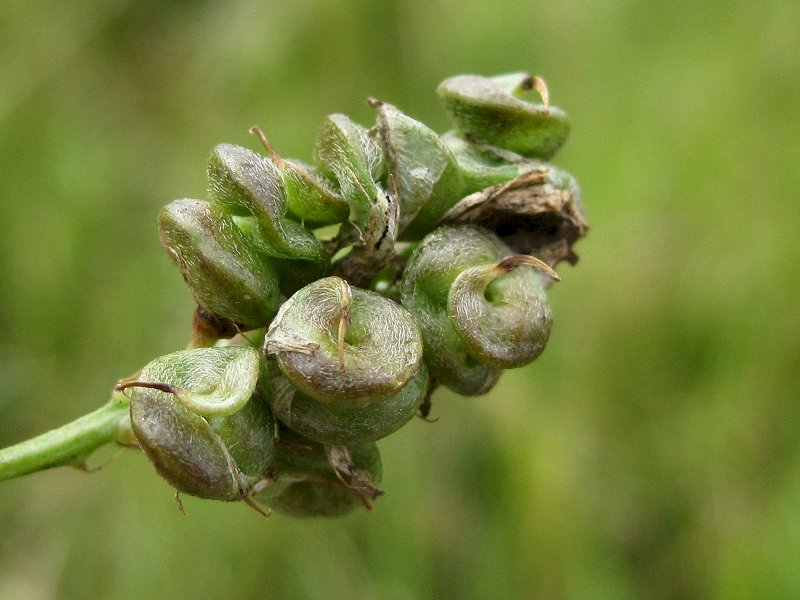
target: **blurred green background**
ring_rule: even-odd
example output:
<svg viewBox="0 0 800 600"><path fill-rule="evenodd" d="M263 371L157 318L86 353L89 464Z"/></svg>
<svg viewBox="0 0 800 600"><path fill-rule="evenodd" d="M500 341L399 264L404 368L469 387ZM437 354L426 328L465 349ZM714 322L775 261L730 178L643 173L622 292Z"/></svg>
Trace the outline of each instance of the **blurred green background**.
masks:
<svg viewBox="0 0 800 600"><path fill-rule="evenodd" d="M487 397L465 399L439 392L434 405L435 425L416 420L383 442L386 496L374 508L337 521L264 520L246 507L184 498L187 517L178 512L170 490L138 453L99 456L106 467L91 476L64 468L0 484L0 599L264 598L359 599L514 598L800 598L800 201L800 4L793 0L644 2L388 0L198 1L78 0L67 2L4 2L0 14L0 445L6 446L83 414L103 402L116 379L185 344L193 302L158 243L154 219L160 206L177 197L204 197L206 156L214 144L225 141L259 148L247 128L260 124L281 154L310 160L317 127L328 112L343 112L368 125L373 117L365 97L385 98L441 132L449 126L433 90L450 74L531 70L549 81L552 100L571 114L572 136L555 161L581 181L592 230L577 249L582 259L550 293L556 320L548 351L532 366L508 373Z"/></svg>

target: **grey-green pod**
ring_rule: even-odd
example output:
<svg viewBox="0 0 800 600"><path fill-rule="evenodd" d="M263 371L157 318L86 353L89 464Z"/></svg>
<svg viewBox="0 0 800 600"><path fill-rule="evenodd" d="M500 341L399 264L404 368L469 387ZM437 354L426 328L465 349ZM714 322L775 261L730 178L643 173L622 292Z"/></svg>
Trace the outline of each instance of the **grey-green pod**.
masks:
<svg viewBox="0 0 800 600"><path fill-rule="evenodd" d="M376 293L350 286L345 280L337 277L326 277L302 288L284 303L269 328L265 340L265 354L276 357L280 370L303 393L323 402L349 402L364 405L377 403L398 393L416 374L422 358L422 341L419 329L411 314L398 304Z"/></svg>
<svg viewBox="0 0 800 600"><path fill-rule="evenodd" d="M458 129L472 140L494 146L531 158L549 159L564 144L569 132L569 125L565 114L561 109L549 105L546 89L541 79L525 73L515 73L496 77L486 77L471 75L463 75L450 78L441 83L437 90L448 113ZM528 102L519 97L524 92L535 88L544 96L542 104Z"/></svg>
<svg viewBox="0 0 800 600"><path fill-rule="evenodd" d="M360 506L371 507L371 501L382 493L375 486L381 482L383 472L380 454L376 443L368 443L339 448L327 447L288 430L282 429L278 441L274 475L275 481L256 496L256 500L278 513L295 517L333 517L346 515ZM342 469L338 474L333 468Z"/></svg>
<svg viewBox="0 0 800 600"><path fill-rule="evenodd" d="M131 400L131 419L133 431L141 447L160 475L178 491L203 498L231 501L246 498L273 465L275 450L273 417L267 405L257 396L253 396L258 374L258 353L251 347L229 347L186 350L159 357L147 365L134 381L122 382L118 388L128 390ZM236 400L240 408L233 413L218 417L202 416L188 409L198 398L206 402L225 404L232 399L244 397L246 401Z"/></svg>
<svg viewBox="0 0 800 600"><path fill-rule="evenodd" d="M368 404L346 401L320 401L296 389L272 362L268 368L266 387L269 391L266 395L276 417L288 428L310 439L323 444L346 446L378 440L398 430L416 414L429 389L429 378L426 367L422 364L412 379L395 394L378 402Z"/></svg>
<svg viewBox="0 0 800 600"><path fill-rule="evenodd" d="M276 315L279 301L279 287L277 273L269 258L261 252L250 236L240 228L232 218L211 204L202 200L182 199L167 204L159 213L158 224L161 244L177 266L198 304L213 314L247 327L264 326Z"/></svg>
<svg viewBox="0 0 800 600"><path fill-rule="evenodd" d="M426 236L411 256L402 277L400 288L402 303L417 319L423 334L425 361L435 379L452 390L465 395L476 395L488 391L498 379L501 368L509 368L528 363L541 353L549 335L552 317L541 283L534 271L523 267L550 268L533 258L515 255L492 231L468 225L442 226Z"/></svg>

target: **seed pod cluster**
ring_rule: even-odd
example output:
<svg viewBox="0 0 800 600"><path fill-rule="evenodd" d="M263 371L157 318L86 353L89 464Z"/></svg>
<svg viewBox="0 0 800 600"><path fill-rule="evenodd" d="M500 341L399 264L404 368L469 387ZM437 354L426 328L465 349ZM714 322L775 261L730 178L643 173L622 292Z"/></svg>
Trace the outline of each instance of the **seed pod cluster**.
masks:
<svg viewBox="0 0 800 600"><path fill-rule="evenodd" d="M370 99L377 121L368 129L337 113L325 119L314 147L316 166L280 157L257 128L265 154L225 143L213 148L208 163L208 200L179 199L163 207L158 220L161 243L179 269L198 305L189 349L160 357L117 387L130 395L132 431L160 474L179 492L220 500L239 500L295 516L338 516L378 498L382 468L376 441L402 428L415 414L428 415L433 390L440 384L464 396L486 393L504 370L529 364L544 350L553 322L545 288L559 278L553 268L562 260L576 262L572 245L587 232L576 181L567 173L541 161L549 159L565 141L569 128L563 111L550 105L545 82L524 73L497 77L459 76L444 81L437 90L456 128L441 135L386 102ZM321 238L318 227L339 226L334 237ZM527 101L528 94L538 94L542 102Z"/></svg>

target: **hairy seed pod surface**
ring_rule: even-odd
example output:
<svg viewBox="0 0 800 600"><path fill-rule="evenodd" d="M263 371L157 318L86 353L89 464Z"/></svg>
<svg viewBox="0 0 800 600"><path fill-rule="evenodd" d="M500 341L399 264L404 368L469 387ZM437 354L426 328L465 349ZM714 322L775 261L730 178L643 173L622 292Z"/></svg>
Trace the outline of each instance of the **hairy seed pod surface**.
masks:
<svg viewBox="0 0 800 600"><path fill-rule="evenodd" d="M345 473L336 473L333 468L344 468L331 459L332 450L290 431L281 431L275 467L277 484L272 489L268 488L256 498L277 512L285 515L297 517L333 517L348 514L361 505L369 507L370 500L381 493L374 487L382 480L382 466L380 454L376 444L370 443L350 446L345 450L350 464Z"/></svg>
<svg viewBox="0 0 800 600"><path fill-rule="evenodd" d="M217 316L251 327L265 326L276 314L279 300L278 277L270 259L261 253L248 235L239 228L233 219L205 201L188 199L172 201L162 209L158 218L159 233L162 245L178 267L198 304Z"/></svg>
<svg viewBox="0 0 800 600"><path fill-rule="evenodd" d="M213 202L228 212L241 216L254 216L257 222L259 236L267 253L278 258L327 263L328 257L321 243L311 232L289 216L286 195L281 174L273 162L245 148L230 144L220 144L213 149L208 163L209 191Z"/></svg>
<svg viewBox="0 0 800 600"><path fill-rule="evenodd" d="M352 287L342 278L329 277L317 281L298 291L283 304L268 330L265 342L266 355L275 355L280 368L289 380L304 393L321 401L368 404L373 404L394 395L406 385L418 370L422 356L422 338L413 317L399 305L376 293Z"/></svg>
<svg viewBox="0 0 800 600"><path fill-rule="evenodd" d="M524 73L516 73L492 78L470 75L457 76L445 80L437 90L450 116L460 130L472 139L532 158L548 159L562 146L569 132L569 126L564 111L550 105L542 80ZM532 104L516 96L520 93L536 88L544 97L544 104Z"/></svg>
<svg viewBox="0 0 800 600"><path fill-rule="evenodd" d="M365 286L393 254L398 222L398 210L397 203L391 194L378 185L384 171L384 159L382 150L367 130L340 113L327 116L317 139L315 152L321 164L320 168L323 173L329 174L338 181L341 194L350 207L349 220L339 233L341 245L354 245L349 254L339 261L336 272L356 285Z"/></svg>
<svg viewBox="0 0 800 600"><path fill-rule="evenodd" d="M396 191L399 208L399 218L398 231L403 239L419 239L432 229L437 220L465 193L464 182L454 158L435 132L420 122L408 117L393 105L375 100L370 101L377 112L377 130L387 163L389 181Z"/></svg>
<svg viewBox="0 0 800 600"><path fill-rule="evenodd" d="M550 332L552 317L541 282L532 267L545 270L552 276L558 278L550 267L535 257L514 254L493 232L478 227L462 225L440 227L425 238L409 259L401 285L402 301L417 318L422 329L425 346L425 359L434 377L448 387L462 394L480 394L497 380L496 369L517 367L533 361L544 348Z"/></svg>
<svg viewBox="0 0 800 600"><path fill-rule="evenodd" d="M238 411L224 417L204 417L186 408L177 398L178 394L206 396L224 391L230 396L250 396L255 386L258 368L257 351L250 347L229 347L225 348L204 348L182 351L157 358L144 368L136 381L125 382L120 386L130 389L132 427L140 445L161 476L179 491L199 497L221 500L238 500L246 497L271 466L274 458L273 418L266 404L256 397L250 398ZM238 362L249 362L252 352L256 352L256 373L243 371ZM226 398L219 398L215 402L226 403ZM230 379L238 379L238 386Z"/></svg>
<svg viewBox="0 0 800 600"><path fill-rule="evenodd" d="M282 160L281 169L281 174L287 199L287 206L290 212L306 225L315 227L343 222L348 218L349 206L333 188L332 184L311 166L294 159Z"/></svg>
<svg viewBox="0 0 800 600"><path fill-rule="evenodd" d="M497 381L501 371L477 359L464 345L452 319L448 312L448 298L452 284L461 272L470 267L494 262L504 249L497 237L476 227L462 226L448 226L439 228L426 236L412 254L403 273L400 286L401 302L414 316L422 330L425 361L433 377L448 388L463 395L478 395L488 392Z"/></svg>
<svg viewBox="0 0 800 600"><path fill-rule="evenodd" d="M440 138L442 142L452 154L461 173L465 184L465 193L461 196L473 193L491 186L505 183L517 177L525 168L518 163L511 162L491 152L483 151L455 131L450 131L443 134Z"/></svg>
<svg viewBox="0 0 800 600"><path fill-rule="evenodd" d="M346 446L378 440L398 430L415 415L428 390L429 378L426 367L422 364L410 382L394 395L373 404L363 405L358 403L340 402L333 403L317 400L295 388L276 366L271 366L268 377L269 403L276 417L290 429L310 439L324 444Z"/></svg>
<svg viewBox="0 0 800 600"><path fill-rule="evenodd" d="M448 296L448 313L462 341L470 353L486 364L501 368L515 368L530 363L541 354L548 340L552 325L552 313L541 282L534 269L545 269L553 276L552 270L540 260L526 255L511 255L492 263L475 266L462 271L452 284Z"/></svg>
<svg viewBox="0 0 800 600"><path fill-rule="evenodd" d="M274 164L281 179L287 207L290 213L305 225L313 227L337 223L346 220L349 213L349 207L334 188L333 182L326 178L313 167L295 159L283 159L273 148L259 127L251 127L250 132L258 135Z"/></svg>

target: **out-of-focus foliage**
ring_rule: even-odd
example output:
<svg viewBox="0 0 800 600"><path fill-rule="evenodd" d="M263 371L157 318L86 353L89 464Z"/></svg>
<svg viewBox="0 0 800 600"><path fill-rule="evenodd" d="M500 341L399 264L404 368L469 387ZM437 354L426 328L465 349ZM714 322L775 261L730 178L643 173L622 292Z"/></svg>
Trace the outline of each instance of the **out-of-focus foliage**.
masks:
<svg viewBox="0 0 800 600"><path fill-rule="evenodd" d="M177 197L204 197L206 154L221 141L260 147L247 128L258 123L281 154L310 160L317 127L328 112L344 112L367 124L374 118L366 96L382 98L441 131L449 127L434 90L443 78L461 72L489 74L525 69L545 76L554 102L570 113L572 136L556 161L581 181L593 231L577 248L583 258L550 293L556 320L548 349L534 365L509 373L489 396L469 399L437 394L432 425L419 420L383 442L386 493L374 508L337 521L264 520L245 506L184 500L188 517L178 513L170 490L138 453L125 451L94 476L63 469L0 485L0 597L15 600L49 598L241 597L346 599L747 597L794 598L800 594L800 260L800 116L800 4L789 0L694 2L434 1L154 2L81 0L59 4L34 0L0 8L0 445L4 446L86 413L105 400L113 383L157 356L183 347L189 336L192 299L158 244L155 221L159 207Z"/></svg>

